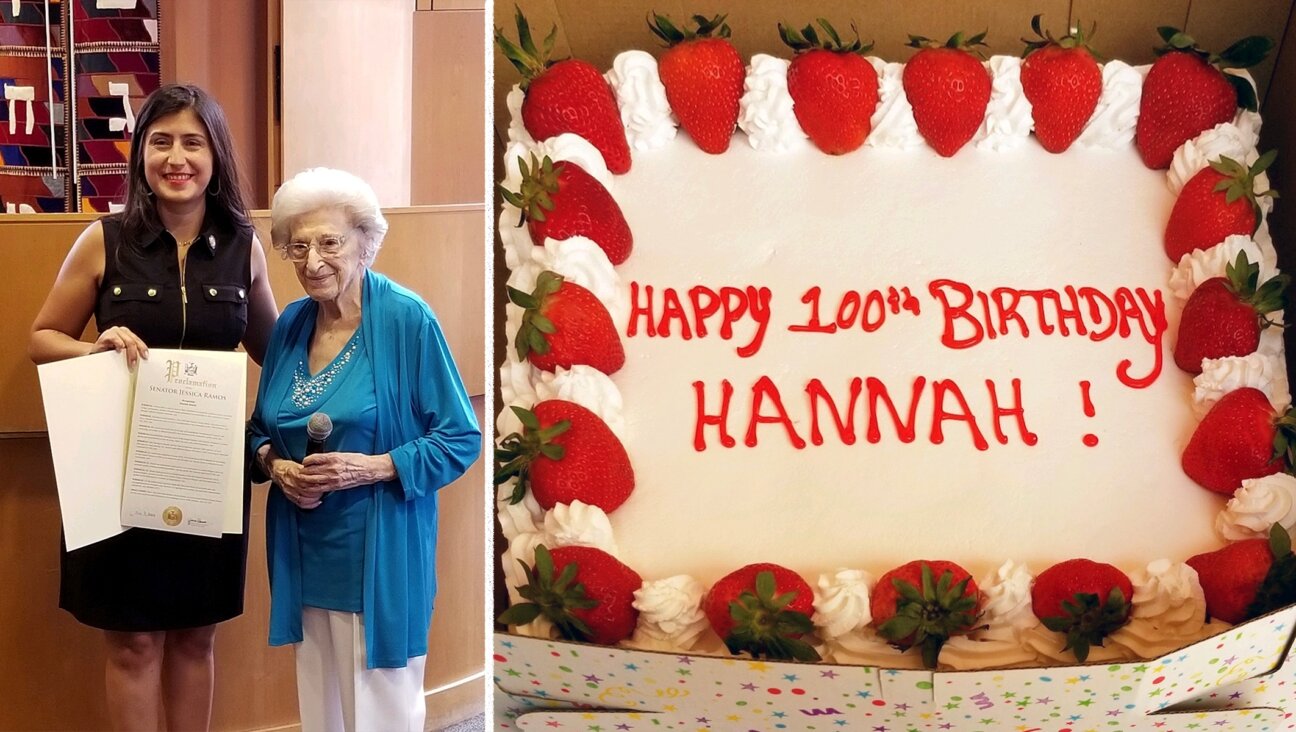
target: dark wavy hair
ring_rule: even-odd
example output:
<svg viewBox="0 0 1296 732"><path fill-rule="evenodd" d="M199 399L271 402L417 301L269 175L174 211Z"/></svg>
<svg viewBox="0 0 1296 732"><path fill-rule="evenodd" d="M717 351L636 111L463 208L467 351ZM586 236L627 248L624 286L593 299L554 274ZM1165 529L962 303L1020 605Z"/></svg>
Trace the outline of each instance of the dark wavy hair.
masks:
<svg viewBox="0 0 1296 732"><path fill-rule="evenodd" d="M121 226L126 241L142 243L142 239L163 229L144 171L144 156L142 150L150 128L156 120L190 108L204 125L212 150L213 164L212 179L206 191L206 220L236 234L252 228L243 191L243 187L225 115L219 104L206 92L197 86L185 84L166 84L149 95L137 116L136 131L131 141L127 189Z"/></svg>

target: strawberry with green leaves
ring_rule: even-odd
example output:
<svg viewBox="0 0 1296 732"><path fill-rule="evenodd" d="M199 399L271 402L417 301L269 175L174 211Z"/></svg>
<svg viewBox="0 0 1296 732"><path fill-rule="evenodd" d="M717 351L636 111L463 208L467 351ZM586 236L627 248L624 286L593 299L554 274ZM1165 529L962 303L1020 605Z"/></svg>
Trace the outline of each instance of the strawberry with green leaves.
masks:
<svg viewBox="0 0 1296 732"><path fill-rule="evenodd" d="M919 646L925 667L935 669L941 648L950 637L967 633L975 627L981 609L981 594L975 582L964 568L952 562L918 560L900 566L886 573L880 578L871 595L872 622L880 635L902 650Z"/></svg>
<svg viewBox="0 0 1296 732"><path fill-rule="evenodd" d="M606 80L593 65L578 59L551 60L557 29L556 25L544 41L542 49L535 46L526 18L518 8L516 15L518 43L511 42L499 27L495 29L495 41L504 55L522 76L521 88L526 92L521 111L524 127L539 142L564 133L573 133L589 141L602 155L609 170L618 175L629 171L631 164L630 151L615 97Z"/></svg>
<svg viewBox="0 0 1296 732"><path fill-rule="evenodd" d="M634 570L602 550L581 546L564 546L551 550L537 545L533 567L521 562L527 582L517 589L526 602L516 603L498 617L499 622L509 625L525 625L542 617L551 621L562 639L613 645L631 636L636 626L638 611L633 607L634 592L642 587L642 579Z"/></svg>
<svg viewBox="0 0 1296 732"><path fill-rule="evenodd" d="M1258 538L1236 542L1218 550L1197 555L1187 560L1186 564L1196 571L1205 596L1208 616L1233 624L1244 622L1296 602L1296 555L1292 554L1291 537L1280 524L1273 524L1267 539Z"/></svg>
<svg viewBox="0 0 1296 732"><path fill-rule="evenodd" d="M787 74L788 91L793 100L793 111L802 129L819 149L831 155L845 154L861 147L871 130L871 119L879 100L879 83L876 71L865 57L874 44L862 44L854 25L855 41L846 45L828 21L821 18L816 21L827 36L821 41L813 25L807 25L799 32L780 23L778 27L782 41L796 52Z"/></svg>
<svg viewBox="0 0 1296 732"><path fill-rule="evenodd" d="M913 109L914 118L920 133L932 148L945 157L950 157L972 139L982 123L991 93L991 78L980 57L973 49L984 44L985 32L966 39L961 32L955 34L942 46L926 38L911 35L908 46L920 49L904 67L902 81L905 94Z"/></svg>
<svg viewBox="0 0 1296 732"><path fill-rule="evenodd" d="M1101 646L1106 637L1127 623L1132 611L1133 587L1130 578L1114 566L1085 559L1072 559L1054 565L1037 576L1032 587L1032 610L1045 627L1067 637L1063 650L1071 650L1079 662L1086 662L1091 646Z"/></svg>
<svg viewBox="0 0 1296 732"><path fill-rule="evenodd" d="M624 365L625 355L618 333L605 306L593 293L553 272L545 271L538 275L534 291L528 294L512 287L506 288L510 301L525 311L514 341L517 356L542 370L553 372L557 367L570 368L575 365L588 365L610 376Z"/></svg>
<svg viewBox="0 0 1296 732"><path fill-rule="evenodd" d="M522 178L521 187L515 192L500 187L502 197L522 211L519 226L526 222L533 244L542 247L546 239L564 240L577 236L588 237L605 252L613 265L622 264L628 257L632 248L632 234L619 206L603 185L576 163L566 161L555 163L547 156L540 160L532 153L530 164L519 156L518 163Z"/></svg>
<svg viewBox="0 0 1296 732"><path fill-rule="evenodd" d="M1292 410L1279 416L1263 392L1254 388L1244 387L1224 394L1197 426L1181 457L1181 465L1186 475L1205 488L1230 497L1240 488L1243 480L1262 477L1287 470L1296 458L1296 413Z"/></svg>
<svg viewBox="0 0 1296 732"><path fill-rule="evenodd" d="M702 598L701 607L711 626L733 654L748 652L752 657L781 660L820 661L819 655L802 637L812 633L813 590L796 572L775 564L758 563L745 566L718 580Z"/></svg>
<svg viewBox="0 0 1296 732"><path fill-rule="evenodd" d="M1079 28L1060 39L1054 39L1051 34L1041 30L1040 15L1032 17L1031 26L1040 40L1022 39L1027 44L1021 71L1021 81L1025 97L1031 104L1036 138L1047 151L1057 153L1067 150L1080 134L1096 108L1103 86L1102 73L1085 33Z"/></svg>
<svg viewBox="0 0 1296 732"><path fill-rule="evenodd" d="M1245 355L1255 352L1259 345L1262 329L1272 326L1282 328L1280 324L1271 320L1271 313L1281 313L1286 305L1285 291L1290 279L1286 274L1278 275L1259 285L1259 266L1249 261L1245 252L1239 252L1235 261L1226 266L1226 277L1215 277L1204 282L1191 294L1182 311L1174 354L1176 364L1184 371L1194 374L1201 373L1203 359Z"/></svg>
<svg viewBox="0 0 1296 732"><path fill-rule="evenodd" d="M1261 198L1278 196L1276 191L1255 192L1255 178L1270 166L1276 157L1276 151L1269 151L1260 157L1250 166L1224 156L1210 163L1186 182L1172 209L1165 232L1164 241L1166 253L1177 264L1183 256L1196 250L1210 248L1232 235L1253 236L1262 221Z"/></svg>
<svg viewBox="0 0 1296 732"><path fill-rule="evenodd" d="M1273 47L1272 39L1256 36L1242 39L1218 55L1199 48L1192 37L1172 27L1162 27L1157 30L1166 45L1156 50L1158 57L1148 72L1143 85L1135 136L1136 147L1145 165L1153 169L1168 169L1175 152L1182 144L1217 125L1233 119L1239 106L1251 110L1258 108L1255 91L1247 80L1235 75L1224 73L1224 69L1251 67L1261 62Z"/></svg>
<svg viewBox="0 0 1296 732"><path fill-rule="evenodd" d="M667 16L654 13L648 23L650 31L668 46L658 63L659 74L670 106L683 127L700 149L711 154L720 154L728 149L737 121L745 74L745 65L729 40L730 28L724 21L726 16L719 15L709 19L701 15L691 16L695 29L676 27Z"/></svg>
<svg viewBox="0 0 1296 732"><path fill-rule="evenodd" d="M633 491L635 481L634 472L624 446L602 419L588 409L569 401L554 399L538 402L532 410L511 407L523 426L522 432L504 436L495 452L496 471L494 481L497 486L512 478L518 478L509 503L520 503L529 489L541 508L549 510L558 504L569 504L579 501L610 513L624 503Z"/></svg>

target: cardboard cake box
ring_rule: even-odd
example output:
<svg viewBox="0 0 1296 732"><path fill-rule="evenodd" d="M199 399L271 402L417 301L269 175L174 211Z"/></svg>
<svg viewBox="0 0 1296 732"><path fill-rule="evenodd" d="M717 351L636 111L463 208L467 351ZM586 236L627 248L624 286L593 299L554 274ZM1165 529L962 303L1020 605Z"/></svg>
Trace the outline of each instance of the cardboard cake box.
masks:
<svg viewBox="0 0 1296 732"><path fill-rule="evenodd" d="M967 672L918 671L651 652L525 637L500 631L493 637L494 729L553 730L828 730L993 732L1083 732L1089 730L1233 731L1296 730L1296 605L1253 620L1156 660ZM816 17L859 20L862 37L877 39L875 54L894 61L909 58L902 46L905 32L944 37L956 30L991 30L989 53L1020 53L1019 32L1032 15L1100 21L1099 49L1111 58L1149 64L1157 25L1182 26L1206 46L1219 47L1245 35L1265 34L1281 42L1265 64L1253 71L1261 93L1264 119L1262 149L1277 147L1287 158L1295 154L1296 59L1279 55L1292 2L1250 0L1224 4L1188 3L972 2L953 5L928 1L883 8L877 3L819 2L798 14L778 3L751 2L729 8L671 3L524 0L518 4L540 38L557 24L557 56L574 55L606 69L617 51L655 48L643 22L650 9L681 16L730 10L735 43L744 59L758 52L789 56L773 29L780 19L799 26ZM498 167L506 140L509 115L503 99L518 76L497 50L494 56ZM1288 204L1281 203L1271 225L1282 271L1294 271L1287 235ZM496 358L501 363L503 350L503 283L508 277L496 242ZM511 33L513 3L498 3L494 11L494 25ZM507 606L498 560L495 564L498 613ZM1273 186L1281 190L1289 177L1281 162L1272 170ZM508 549L505 542L493 553L496 559Z"/></svg>
<svg viewBox="0 0 1296 732"><path fill-rule="evenodd" d="M1105 664L959 672L900 670L646 652L497 633L494 638L495 729L620 731L673 730L830 730L990 732L1188 731L1259 732L1296 729L1296 606L1287 607L1155 660Z"/></svg>

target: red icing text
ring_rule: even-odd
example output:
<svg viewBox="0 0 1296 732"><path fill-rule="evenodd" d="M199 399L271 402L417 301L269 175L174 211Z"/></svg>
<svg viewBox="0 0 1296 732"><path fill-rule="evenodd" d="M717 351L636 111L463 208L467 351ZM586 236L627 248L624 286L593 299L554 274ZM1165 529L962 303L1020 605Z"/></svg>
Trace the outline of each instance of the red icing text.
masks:
<svg viewBox="0 0 1296 732"><path fill-rule="evenodd" d="M1012 379L1007 388L987 378L984 383L989 404L988 413L978 416L967 401L963 390L954 380L916 377L908 388L894 393L879 379L872 377L852 377L844 393L833 394L819 379L811 379L804 387L805 399L785 401L782 392L769 376L762 376L749 388L742 413L734 409L734 387L728 379L720 381L718 394L701 381L693 382L696 406L694 444L696 451L708 450L708 434L713 433L721 446L729 449L738 445L730 426L743 431L745 446L758 447L762 434L767 439L783 439L796 449L825 444L827 434L846 446L858 441L857 416L862 412L865 417L865 440L876 445L887 435L905 444L918 440L918 416L931 417L926 440L933 444L944 444L947 430L965 433L973 446L983 452L991 447L981 425L990 424L995 442L1007 446L1014 435L1023 445L1036 446L1039 437L1028 428L1020 379ZM809 423L809 442L798 430L797 424Z"/></svg>
<svg viewBox="0 0 1296 732"><path fill-rule="evenodd" d="M1030 290L1002 287L987 291L974 289L967 284L946 279L929 282L928 291L941 305L944 322L941 343L952 350L970 348L983 342L1012 334L1029 337L1033 331L1042 335L1081 336L1097 343L1111 337L1130 338L1136 326L1140 337L1153 348L1153 364L1146 376L1131 376L1132 361L1126 358L1117 365L1117 378L1130 388L1146 388L1159 377L1163 363L1163 337L1168 327L1162 294L1159 290L1119 287L1110 295L1091 287L1065 287L1061 292L1051 289Z"/></svg>
<svg viewBox="0 0 1296 732"><path fill-rule="evenodd" d="M737 348L737 355L745 358L754 355L761 347L771 319L771 292L769 288L749 286L742 288L726 286L717 290L701 285L691 287L683 298L675 288L665 287L656 292L653 286L630 282L630 316L626 331L627 338L638 335L641 323L646 337L670 338L675 328L682 339L705 338L709 335L708 323L718 321L718 336L727 341L734 338L734 325L746 319L753 321L756 330L746 345Z"/></svg>

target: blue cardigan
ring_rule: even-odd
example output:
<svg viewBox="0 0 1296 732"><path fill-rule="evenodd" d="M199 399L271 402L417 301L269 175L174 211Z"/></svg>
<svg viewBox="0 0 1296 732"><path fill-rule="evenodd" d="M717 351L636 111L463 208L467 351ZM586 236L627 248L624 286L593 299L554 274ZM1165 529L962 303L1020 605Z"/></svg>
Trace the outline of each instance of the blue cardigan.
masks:
<svg viewBox="0 0 1296 732"><path fill-rule="evenodd" d="M366 525L363 608L368 668L405 667L409 658L427 654L427 639L436 591L435 561L438 510L435 491L459 477L480 456L481 436L473 411L434 313L420 297L380 274L368 270L363 285L361 326L373 365L378 418L376 452L391 454L398 479L352 490L371 490L373 497ZM268 440L279 454L288 454L272 415L288 393L296 365L306 354L319 306L308 297L289 304L275 325L263 365L256 404L249 426L249 445L253 453ZM267 551L271 596L269 644L283 645L302 641L301 559L297 535L297 508L272 486L267 499Z"/></svg>

